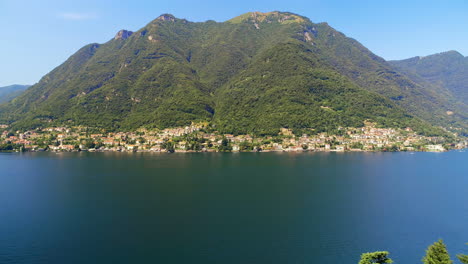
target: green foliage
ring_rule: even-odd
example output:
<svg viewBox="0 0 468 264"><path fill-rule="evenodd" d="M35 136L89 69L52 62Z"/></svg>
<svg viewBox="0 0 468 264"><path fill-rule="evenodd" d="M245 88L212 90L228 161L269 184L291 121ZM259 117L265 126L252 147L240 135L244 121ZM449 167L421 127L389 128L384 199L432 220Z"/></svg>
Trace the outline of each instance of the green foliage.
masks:
<svg viewBox="0 0 468 264"><path fill-rule="evenodd" d="M244 141L239 144L239 151L252 151L254 149L254 145L250 142Z"/></svg>
<svg viewBox="0 0 468 264"><path fill-rule="evenodd" d="M376 263L380 264L385 263L390 263L394 262L388 257L389 253L388 251L378 251L374 252L368 253L363 253L359 262L359 264L369 264Z"/></svg>
<svg viewBox="0 0 468 264"><path fill-rule="evenodd" d="M363 145L361 142L355 142L351 144L350 143L349 148L354 149L363 149L364 146Z"/></svg>
<svg viewBox="0 0 468 264"><path fill-rule="evenodd" d="M441 239L437 241L434 244L430 245L426 251L426 255L423 257L422 262L425 264L452 264L453 262L450 258L449 254L447 250L446 246L442 240Z"/></svg>
<svg viewBox="0 0 468 264"><path fill-rule="evenodd" d="M399 147L396 145L392 145L388 147L384 147L382 150L382 151L387 152L394 152L399 151Z"/></svg>
<svg viewBox="0 0 468 264"><path fill-rule="evenodd" d="M456 123L452 125L459 125L459 119L467 119L468 107L468 76L468 58L455 51L450 51L423 57L416 57L399 61L391 61L390 63L410 77L414 82L419 84L431 92L434 97L445 99L445 109L454 112L450 119Z"/></svg>
<svg viewBox="0 0 468 264"><path fill-rule="evenodd" d="M14 150L16 146L14 144L10 143L3 143L5 144L0 144L0 151L12 151Z"/></svg>
<svg viewBox="0 0 468 264"><path fill-rule="evenodd" d="M86 140L84 144L85 148L88 149L95 148L96 146L96 145L93 140Z"/></svg>
<svg viewBox="0 0 468 264"><path fill-rule="evenodd" d="M457 257L460 261L461 262L464 264L468 264L468 255L462 254L458 254Z"/></svg>
<svg viewBox="0 0 468 264"><path fill-rule="evenodd" d="M460 99L463 103L468 104L468 93L466 92L468 88L468 58L455 51L450 51L423 57L425 58L417 57L399 61L392 61L391 63L401 70L416 77L418 77L431 83L435 83L442 84L443 87L451 92L456 98Z"/></svg>
<svg viewBox="0 0 468 264"><path fill-rule="evenodd" d="M365 90L357 86L348 79L342 76L321 60L302 42L293 42L279 44L265 51L244 71L218 90L216 103L217 107L214 119L216 125L221 132L239 134L249 133L260 136L277 134L281 126L297 130L309 128L314 128L316 132L326 132L337 131L337 127L358 127L363 126L363 120L371 120L386 127L404 127L408 126L420 128L429 127L419 120L412 118L390 100L371 92Z"/></svg>
<svg viewBox="0 0 468 264"><path fill-rule="evenodd" d="M206 142L207 141L203 138L193 137L188 137L186 140L186 150L191 150L198 151L202 150L202 144Z"/></svg>
<svg viewBox="0 0 468 264"><path fill-rule="evenodd" d="M230 143L230 140L226 139L228 138L223 138L221 143L218 147L218 151L223 152L228 152L232 151L232 147Z"/></svg>
<svg viewBox="0 0 468 264"><path fill-rule="evenodd" d="M175 144L174 142L165 140L161 145L161 147L167 151L169 153L174 153L175 151Z"/></svg>

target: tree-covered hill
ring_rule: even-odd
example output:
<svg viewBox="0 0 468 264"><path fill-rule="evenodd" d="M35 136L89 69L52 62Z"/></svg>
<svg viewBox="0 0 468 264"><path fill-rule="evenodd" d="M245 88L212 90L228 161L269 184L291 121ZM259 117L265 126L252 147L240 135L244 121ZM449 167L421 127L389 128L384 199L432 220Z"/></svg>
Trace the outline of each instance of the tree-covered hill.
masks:
<svg viewBox="0 0 468 264"><path fill-rule="evenodd" d="M410 76L414 76L415 82L421 82L418 80L426 81L449 91L459 102L464 104L466 114L468 111L468 57L465 57L456 51L449 51L424 57L414 57L409 59L397 61L391 61L390 63L403 72Z"/></svg>
<svg viewBox="0 0 468 264"><path fill-rule="evenodd" d="M0 122L11 124L15 128L26 128L55 125L83 125L119 129L135 129L143 126L163 128L187 125L193 122L208 121L218 130L228 133L274 134L282 127L297 129L310 128L316 131L326 131L342 126L361 126L364 120L370 120L387 127L412 127L420 132L438 133L431 124L446 126L450 125L465 126L459 115L446 115L451 108L449 97L430 87L425 87L393 69L391 65L368 50L356 41L347 37L324 23L316 24L304 17L286 12L252 13L245 14L222 23L211 21L195 23L166 14L159 17L136 32L123 30L105 44L92 44L85 46L20 96L8 103L0 106Z"/></svg>

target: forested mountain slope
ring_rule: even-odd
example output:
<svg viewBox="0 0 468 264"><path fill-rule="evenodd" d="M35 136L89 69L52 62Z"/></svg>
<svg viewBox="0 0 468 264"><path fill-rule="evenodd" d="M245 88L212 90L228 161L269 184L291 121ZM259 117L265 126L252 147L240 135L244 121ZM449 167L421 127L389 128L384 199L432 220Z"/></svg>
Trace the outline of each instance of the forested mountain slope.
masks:
<svg viewBox="0 0 468 264"><path fill-rule="evenodd" d="M460 103L464 104L465 113L467 113L468 97L468 57L465 57L457 51L450 51L423 57L415 57L404 60L389 62L399 70L410 76L416 76L415 81L423 80L440 87L450 92Z"/></svg>

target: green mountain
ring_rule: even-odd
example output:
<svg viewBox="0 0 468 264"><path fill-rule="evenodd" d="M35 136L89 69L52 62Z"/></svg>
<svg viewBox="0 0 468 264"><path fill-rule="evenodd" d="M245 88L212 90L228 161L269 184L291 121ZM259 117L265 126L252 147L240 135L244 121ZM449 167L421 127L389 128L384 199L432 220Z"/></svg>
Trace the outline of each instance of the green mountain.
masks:
<svg viewBox="0 0 468 264"><path fill-rule="evenodd" d="M468 105L468 57L465 57L456 51L450 51L423 57L416 57L404 60L389 62L401 71L407 73L408 75L420 77L421 79L448 90L453 96L466 105Z"/></svg>
<svg viewBox="0 0 468 264"><path fill-rule="evenodd" d="M3 103L7 102L13 99L18 96L25 90L29 87L31 86L29 85L9 85L11 86L0 87L0 104Z"/></svg>
<svg viewBox="0 0 468 264"><path fill-rule="evenodd" d="M443 126L464 126L463 119L459 114L447 115L449 98L440 94L437 87L426 87L398 72L383 59L375 55L356 41L335 30L325 23L314 24L307 18L286 12L252 13L245 14L222 23L211 21L195 23L166 14L159 17L136 32L122 30L106 44L90 44L81 49L20 96L0 107L0 122L7 122L17 129L59 124L95 126L116 129L135 129L143 126L163 128L188 125L192 122L209 121L217 130L226 133L276 134L281 127L288 127L296 130L310 128L320 131L330 131L342 126L361 126L366 119L387 127L411 127L422 133L433 134L439 132L430 123Z"/></svg>

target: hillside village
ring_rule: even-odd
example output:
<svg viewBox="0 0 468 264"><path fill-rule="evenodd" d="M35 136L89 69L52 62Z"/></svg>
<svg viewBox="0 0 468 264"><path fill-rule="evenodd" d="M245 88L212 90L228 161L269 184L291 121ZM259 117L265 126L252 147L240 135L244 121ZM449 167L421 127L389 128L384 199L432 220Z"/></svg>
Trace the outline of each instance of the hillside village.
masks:
<svg viewBox="0 0 468 264"><path fill-rule="evenodd" d="M418 135L409 128L404 129L378 128L372 123L367 123L363 128L340 128L340 135L329 135L325 132L314 135L294 135L291 129L282 128L277 137L254 137L250 135L242 135L222 134L206 131L206 124L195 124L185 127L157 130L140 129L134 132L114 132L108 133L90 132L90 128L82 127L52 127L16 133L8 132L8 126L1 124L0 129L4 130L1 135L2 151L108 151L131 152L241 152L250 151L261 152L282 151L286 152L295 151L432 151L440 152L450 149L461 149L467 147L467 142L463 141L456 144L448 144L444 138L438 137L426 137Z"/></svg>

